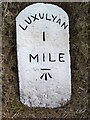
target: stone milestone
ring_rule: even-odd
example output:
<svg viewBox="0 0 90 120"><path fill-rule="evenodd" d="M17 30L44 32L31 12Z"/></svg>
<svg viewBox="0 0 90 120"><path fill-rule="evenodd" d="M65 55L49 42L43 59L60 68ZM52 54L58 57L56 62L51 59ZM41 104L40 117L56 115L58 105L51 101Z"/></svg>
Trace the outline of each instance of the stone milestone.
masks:
<svg viewBox="0 0 90 120"><path fill-rule="evenodd" d="M37 3L27 7L19 13L19 14L16 19L17 47L17 54L18 66L19 84L20 96L20 100L23 104L28 106L31 107L36 107L55 108L60 107L66 104L71 97L71 70L70 65L71 67L70 60L70 55L69 50L70 52L69 41L69 19L67 13L61 8L57 6L52 4Z"/></svg>

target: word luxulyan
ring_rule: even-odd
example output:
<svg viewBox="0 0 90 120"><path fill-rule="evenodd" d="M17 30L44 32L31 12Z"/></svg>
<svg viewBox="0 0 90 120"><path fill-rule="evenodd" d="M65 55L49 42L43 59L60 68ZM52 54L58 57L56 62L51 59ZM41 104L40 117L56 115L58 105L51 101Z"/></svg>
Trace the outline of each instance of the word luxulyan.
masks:
<svg viewBox="0 0 90 120"><path fill-rule="evenodd" d="M47 20L45 21L49 21L56 22L54 23L61 25L59 26L64 28L62 29L66 29L68 27L68 23L67 25L65 21L61 21L63 20L57 16L52 14L53 15L49 15L46 13L41 13L37 14L28 16L29 17L24 20L24 24L23 25L19 24L19 25L22 29L22 30L26 31L25 30L29 27L27 26L36 21L38 21L42 19Z"/></svg>

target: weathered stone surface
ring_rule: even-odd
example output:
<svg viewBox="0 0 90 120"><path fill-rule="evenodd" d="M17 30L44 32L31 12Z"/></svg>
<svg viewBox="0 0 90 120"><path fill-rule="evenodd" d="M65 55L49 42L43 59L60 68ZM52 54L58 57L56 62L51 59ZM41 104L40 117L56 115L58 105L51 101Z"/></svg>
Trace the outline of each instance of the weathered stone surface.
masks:
<svg viewBox="0 0 90 120"><path fill-rule="evenodd" d="M72 79L72 94L70 102L69 102L63 107L55 109L41 108L36 108L28 107L22 104L21 103L19 97L19 92L18 87L19 89L18 82L19 82L18 77L17 65L16 48L16 22L15 20L17 15L26 7L32 4L34 4L29 2L24 3L20 2L14 3L3 2L2 5L2 15L3 20L2 27L2 56L3 56L2 60L3 64L2 63L3 70L2 83L3 90L2 95L2 110L3 108L2 115L3 119L24 119L31 119L35 118L40 119L46 118L46 119L50 118L51 119L59 119L66 118L64 119L72 118L81 119L86 118L86 119L90 118L88 115L88 105L87 89L88 83L88 71L87 67L88 63L88 34L89 16L88 11L90 4L90 3L75 3L61 2L57 3L53 2L52 4L56 5L63 8L68 14L69 15L70 25L69 24L70 30L71 57Z"/></svg>
<svg viewBox="0 0 90 120"><path fill-rule="evenodd" d="M33 107L49 107L53 108L55 107L59 107L63 105L70 99L71 93L71 73L70 64L69 43L69 21L67 13L61 8L58 7L54 5L48 4L39 3L28 6L23 10L22 10L17 17L16 21L17 39L17 46L18 66L19 78L20 96L20 101L26 105Z"/></svg>

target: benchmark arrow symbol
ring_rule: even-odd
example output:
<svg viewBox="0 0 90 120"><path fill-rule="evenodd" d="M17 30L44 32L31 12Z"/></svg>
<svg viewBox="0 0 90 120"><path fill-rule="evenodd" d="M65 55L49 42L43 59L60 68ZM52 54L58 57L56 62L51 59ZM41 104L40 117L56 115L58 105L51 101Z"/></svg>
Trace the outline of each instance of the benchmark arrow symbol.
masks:
<svg viewBox="0 0 90 120"><path fill-rule="evenodd" d="M51 78L53 77L49 74L51 73L43 73L40 78L41 80L44 76L46 81L47 80L47 76L49 76Z"/></svg>

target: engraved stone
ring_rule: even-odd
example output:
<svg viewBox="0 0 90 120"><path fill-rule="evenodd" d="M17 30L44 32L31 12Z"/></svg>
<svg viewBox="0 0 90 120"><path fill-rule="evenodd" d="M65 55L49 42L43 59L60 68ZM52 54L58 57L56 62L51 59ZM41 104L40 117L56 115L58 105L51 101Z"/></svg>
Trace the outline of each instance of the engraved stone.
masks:
<svg viewBox="0 0 90 120"><path fill-rule="evenodd" d="M69 49L70 51L69 42L69 19L67 13L61 8L55 5L49 4L40 3L36 3L27 7L19 13L19 14L16 19L16 23L17 41L17 50L18 66L19 80L20 100L23 104L28 106L31 107L45 107L53 108L60 107L66 104L69 99L70 101L71 93L71 75L70 60L70 56Z"/></svg>

